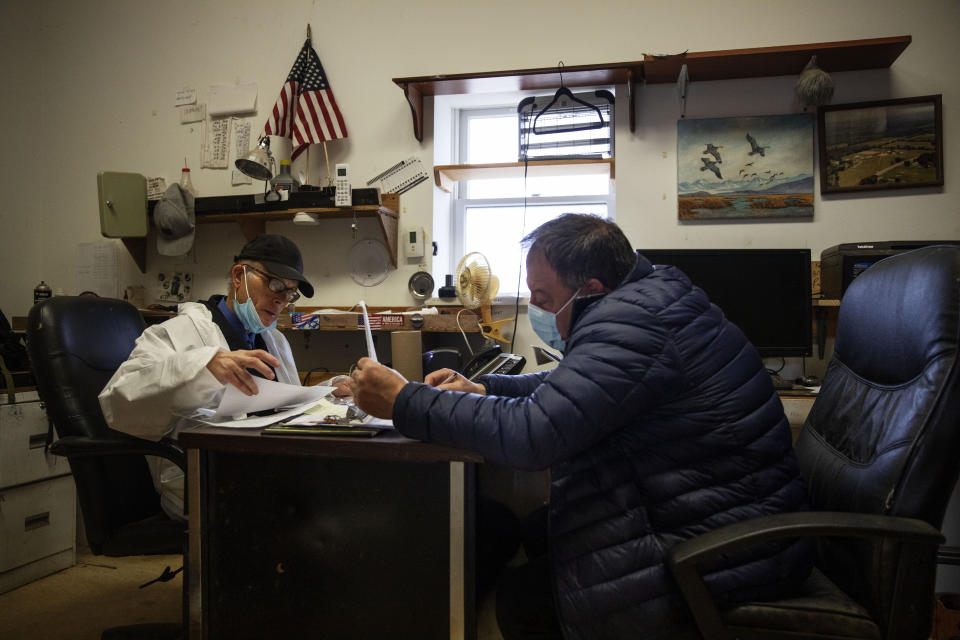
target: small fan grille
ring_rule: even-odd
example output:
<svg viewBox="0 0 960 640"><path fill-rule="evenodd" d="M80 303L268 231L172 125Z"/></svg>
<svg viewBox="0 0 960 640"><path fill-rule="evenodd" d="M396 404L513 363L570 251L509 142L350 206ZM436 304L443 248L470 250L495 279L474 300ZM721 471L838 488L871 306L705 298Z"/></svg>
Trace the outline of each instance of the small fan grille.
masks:
<svg viewBox="0 0 960 640"><path fill-rule="evenodd" d="M474 252L466 255L461 261L457 269L456 285L458 295L462 304L468 308L476 308L488 300L491 294L490 288L492 276L490 267L486 257L479 253Z"/></svg>

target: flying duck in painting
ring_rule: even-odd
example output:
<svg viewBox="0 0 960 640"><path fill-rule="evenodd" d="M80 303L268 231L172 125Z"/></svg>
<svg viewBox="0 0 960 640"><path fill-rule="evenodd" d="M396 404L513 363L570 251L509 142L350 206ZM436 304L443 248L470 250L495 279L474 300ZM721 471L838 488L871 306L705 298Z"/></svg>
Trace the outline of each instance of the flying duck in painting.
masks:
<svg viewBox="0 0 960 640"><path fill-rule="evenodd" d="M716 162L709 159L705 157L701 157L701 161L703 162L704 166L700 167L700 171L704 171L708 169L714 173L718 179L722 179L721 172Z"/></svg>
<svg viewBox="0 0 960 640"><path fill-rule="evenodd" d="M722 161L719 151L719 148L722 148L722 146L717 146L711 143L706 143L706 149L701 153L710 154L715 158L716 162L721 163Z"/></svg>
<svg viewBox="0 0 960 640"><path fill-rule="evenodd" d="M750 144L752 149L747 155L753 155L758 154L762 157L766 156L765 155L765 149L770 148L758 145L756 140L747 132L746 137L747 140Z"/></svg>

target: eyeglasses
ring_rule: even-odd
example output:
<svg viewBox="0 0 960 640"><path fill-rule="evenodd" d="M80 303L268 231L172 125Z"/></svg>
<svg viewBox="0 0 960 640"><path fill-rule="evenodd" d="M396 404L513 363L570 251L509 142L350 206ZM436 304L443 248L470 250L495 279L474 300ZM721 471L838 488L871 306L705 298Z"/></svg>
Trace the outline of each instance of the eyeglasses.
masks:
<svg viewBox="0 0 960 640"><path fill-rule="evenodd" d="M296 287L287 287L283 280L262 271L250 265L243 265L247 268L263 277L266 280L269 290L275 294L284 295L288 303L296 302L301 297Z"/></svg>

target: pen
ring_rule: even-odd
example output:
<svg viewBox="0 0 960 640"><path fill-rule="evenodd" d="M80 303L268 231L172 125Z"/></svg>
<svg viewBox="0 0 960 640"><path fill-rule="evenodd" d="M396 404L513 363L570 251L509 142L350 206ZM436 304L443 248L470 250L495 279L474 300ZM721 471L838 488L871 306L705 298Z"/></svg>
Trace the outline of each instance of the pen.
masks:
<svg viewBox="0 0 960 640"><path fill-rule="evenodd" d="M458 373L454 371L445 379L440 383L437 385L438 387L449 382L453 380L457 377Z"/></svg>

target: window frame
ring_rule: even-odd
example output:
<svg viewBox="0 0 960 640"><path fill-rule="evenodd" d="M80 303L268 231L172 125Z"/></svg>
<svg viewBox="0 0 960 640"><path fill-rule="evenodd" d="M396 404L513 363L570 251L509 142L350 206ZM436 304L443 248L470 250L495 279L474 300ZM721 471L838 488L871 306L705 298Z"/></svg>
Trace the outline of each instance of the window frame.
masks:
<svg viewBox="0 0 960 640"><path fill-rule="evenodd" d="M569 206L573 209L583 205L606 206L606 218L613 221L616 217L616 194L614 182L610 179L606 195L594 194L583 196L559 196L521 195L498 198L470 198L463 195L467 190L466 184L455 183L451 194L448 212L449 218L449 239L451 250L448 255L448 266L445 273L455 273L458 262L465 253L466 214L468 208L501 207ZM501 117L512 112L516 117L516 106L477 105L466 107L453 107L451 116L452 124L452 157L458 159L460 164L466 164L469 151L467 145L469 121L474 118ZM529 296L525 283L521 283L519 292L514 290L517 286L516 281L506 283L502 277L500 283L501 292L495 298L496 303L514 303L519 295L521 304L527 304ZM522 99L524 94L517 93L516 104Z"/></svg>

